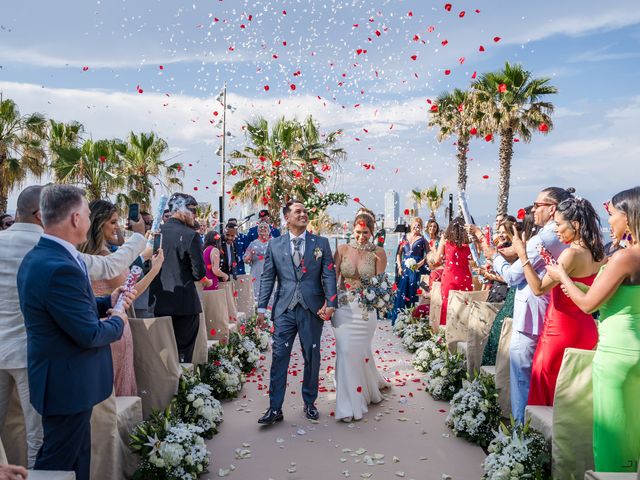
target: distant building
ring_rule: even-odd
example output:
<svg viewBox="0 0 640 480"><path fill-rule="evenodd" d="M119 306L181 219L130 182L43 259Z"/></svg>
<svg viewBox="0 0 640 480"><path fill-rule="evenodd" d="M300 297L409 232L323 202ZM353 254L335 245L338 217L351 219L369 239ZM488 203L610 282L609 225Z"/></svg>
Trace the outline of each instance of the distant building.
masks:
<svg viewBox="0 0 640 480"><path fill-rule="evenodd" d="M385 194L384 206L384 210L385 228L394 228L398 220L400 214L400 210L399 195L396 191L392 190L388 190Z"/></svg>

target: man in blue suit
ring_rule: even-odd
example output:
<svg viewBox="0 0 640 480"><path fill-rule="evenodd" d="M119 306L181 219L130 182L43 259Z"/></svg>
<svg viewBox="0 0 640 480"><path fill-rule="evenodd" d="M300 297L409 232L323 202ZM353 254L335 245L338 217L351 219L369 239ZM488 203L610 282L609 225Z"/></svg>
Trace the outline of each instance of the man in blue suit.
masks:
<svg viewBox="0 0 640 480"><path fill-rule="evenodd" d="M40 201L40 209L44 232L39 242L25 257L19 269L17 280L19 296L27 333L27 364L31 403L42 418L44 439L35 463L35 470L75 471L78 480L89 480L91 447L90 422L93 406L107 398L113 390L113 370L110 344L121 337L127 317L125 310L135 297L131 293L127 294L123 310L111 310L122 289L116 290L112 295L99 298L94 297L86 266L75 247L85 241L90 224L88 203L81 189L64 185L49 185L43 189Z"/></svg>
<svg viewBox="0 0 640 480"><path fill-rule="evenodd" d="M319 413L314 403L317 397L320 362L320 344L323 322L330 320L337 306L337 288L335 271L332 266L333 260L328 239L307 232L308 217L304 205L300 202L291 199L282 210L290 233L269 241L260 287L258 306L258 323L263 324L266 309L277 281L276 295L272 310L274 327L270 381L270 407L257 422L263 425L270 425L283 420L282 407L286 389L287 372L294 340L297 334L300 340L304 362L304 370L302 392L305 417L317 421Z"/></svg>

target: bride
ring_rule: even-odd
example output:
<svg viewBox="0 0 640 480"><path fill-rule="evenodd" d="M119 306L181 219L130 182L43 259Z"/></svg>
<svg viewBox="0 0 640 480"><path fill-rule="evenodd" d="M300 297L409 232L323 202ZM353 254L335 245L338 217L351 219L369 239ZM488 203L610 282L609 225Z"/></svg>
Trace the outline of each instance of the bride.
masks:
<svg viewBox="0 0 640 480"><path fill-rule="evenodd" d="M375 217L370 211L361 209L354 218L353 237L349 244L338 246L334 261L338 283L339 307L331 320L336 340L336 363L335 367L336 401L335 418L342 421L360 420L367 411L369 403L378 403L384 399L380 390L389 386L376 368L372 353L372 342L377 322L377 312L363 310L356 300L348 298L347 291L360 286L362 279L383 273L386 267L387 259L383 248L375 246L371 241L375 227Z"/></svg>

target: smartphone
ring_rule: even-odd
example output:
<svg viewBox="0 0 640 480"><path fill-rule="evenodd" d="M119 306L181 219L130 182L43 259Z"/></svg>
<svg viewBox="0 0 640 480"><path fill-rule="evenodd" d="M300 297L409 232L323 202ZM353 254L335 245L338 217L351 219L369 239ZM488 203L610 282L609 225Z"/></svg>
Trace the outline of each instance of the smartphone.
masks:
<svg viewBox="0 0 640 480"><path fill-rule="evenodd" d="M139 204L137 203L131 203L129 206L129 213L128 217L130 221L137 222L139 219Z"/></svg>
<svg viewBox="0 0 640 480"><path fill-rule="evenodd" d="M155 233L153 239L153 254L155 255L161 247L162 245L162 234L160 233Z"/></svg>

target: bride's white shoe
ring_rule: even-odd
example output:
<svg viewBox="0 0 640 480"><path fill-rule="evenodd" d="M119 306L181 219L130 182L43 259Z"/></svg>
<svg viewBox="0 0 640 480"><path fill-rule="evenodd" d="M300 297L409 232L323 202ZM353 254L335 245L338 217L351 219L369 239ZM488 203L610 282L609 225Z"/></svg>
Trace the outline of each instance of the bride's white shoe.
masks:
<svg viewBox="0 0 640 480"><path fill-rule="evenodd" d="M353 417L349 416L351 417L344 417L339 420L345 423L351 423L353 421Z"/></svg>

